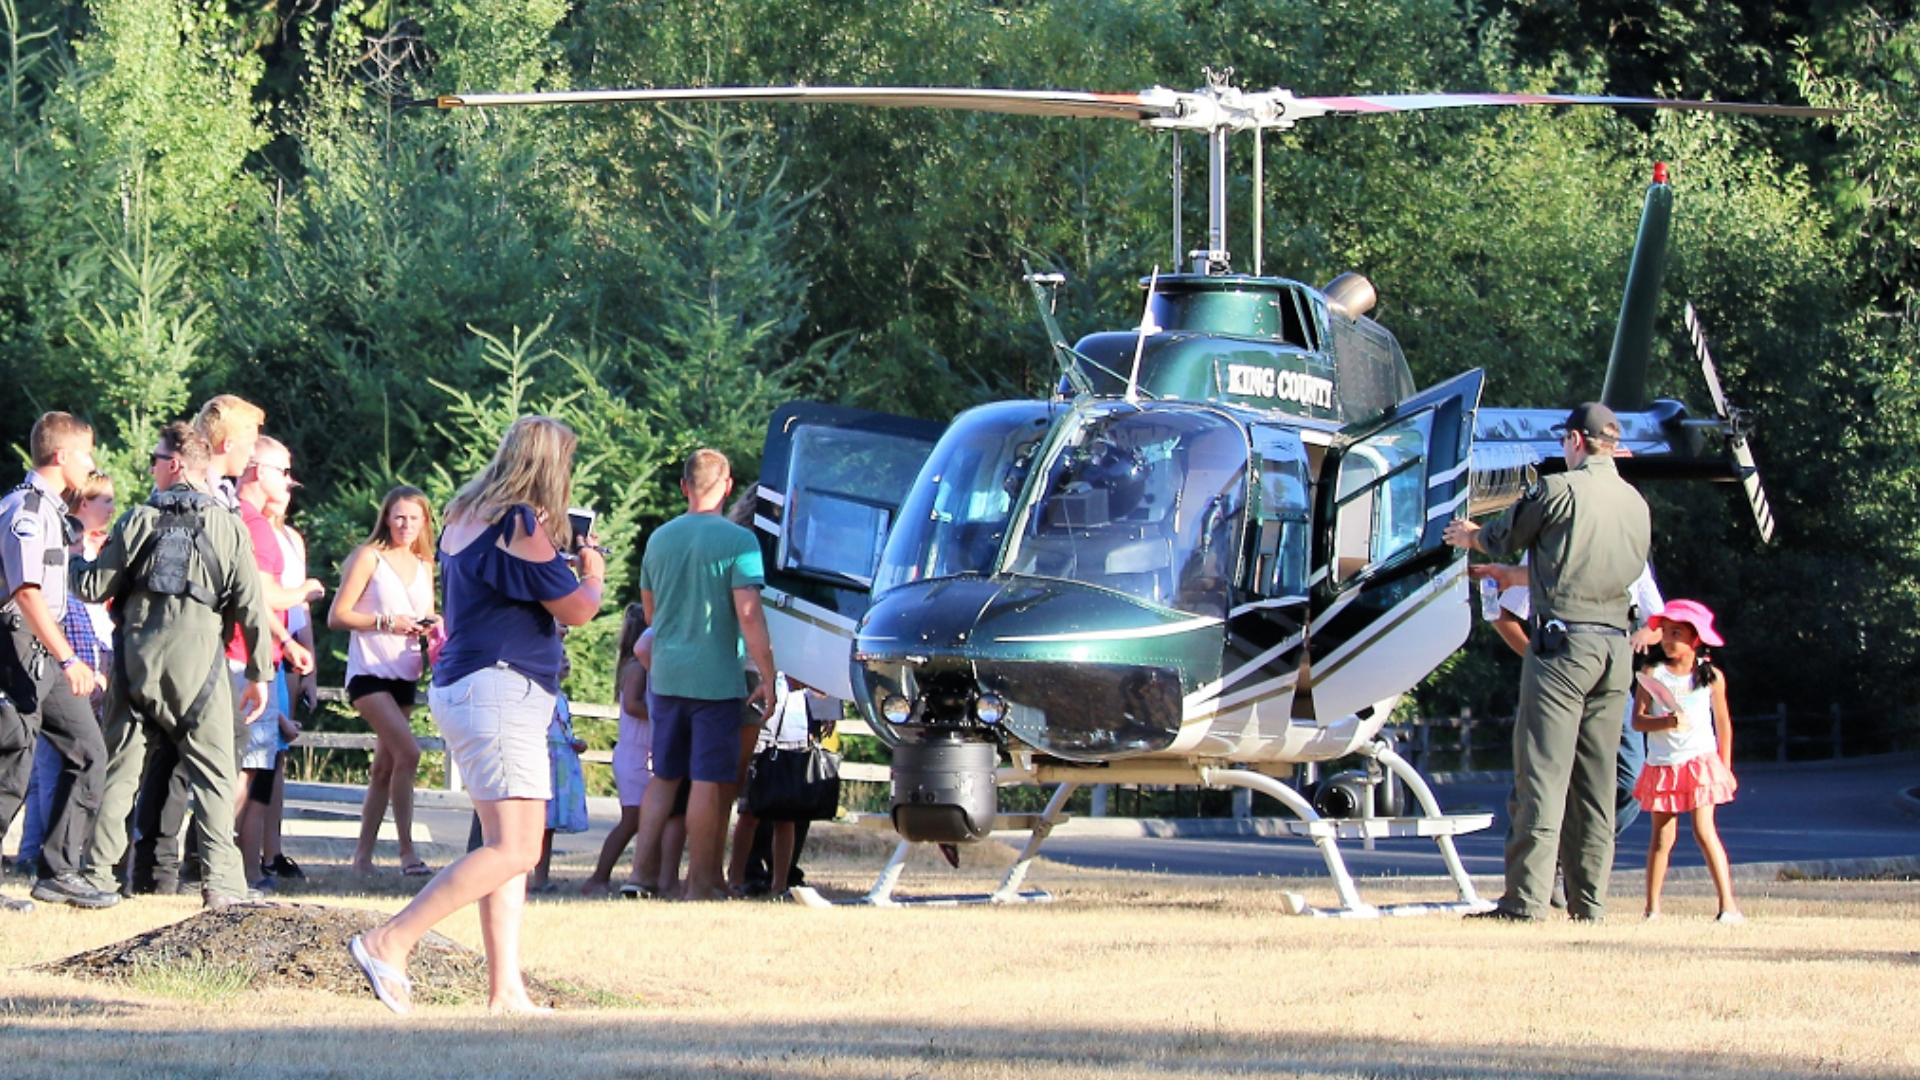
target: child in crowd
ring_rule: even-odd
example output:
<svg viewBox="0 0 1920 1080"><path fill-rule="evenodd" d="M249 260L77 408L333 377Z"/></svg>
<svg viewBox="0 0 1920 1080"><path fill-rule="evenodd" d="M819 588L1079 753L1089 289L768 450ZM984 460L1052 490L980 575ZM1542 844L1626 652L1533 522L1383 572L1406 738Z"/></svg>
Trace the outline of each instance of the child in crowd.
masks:
<svg viewBox="0 0 1920 1080"><path fill-rule="evenodd" d="M1725 676L1711 662L1709 648L1723 645L1708 608L1692 600L1675 600L1648 623L1661 632L1665 662L1643 670L1635 696L1633 729L1647 734L1647 759L1634 793L1653 823L1646 882L1646 918L1659 919L1661 895L1680 814L1690 814L1694 833L1718 893L1719 923L1737 923L1745 921L1733 897L1728 859L1714 825L1715 806L1732 801L1738 784L1731 770L1732 735Z"/></svg>
<svg viewBox="0 0 1920 1080"><path fill-rule="evenodd" d="M616 656L616 701L620 712L617 742L613 754L613 772L622 814L603 844L594 872L582 886L583 895L601 895L609 890L613 869L638 832L640 801L651 779L650 759L651 727L645 700L647 669L640 655L650 650L652 631L647 628L642 604L632 603L625 610Z"/></svg>
<svg viewBox="0 0 1920 1080"><path fill-rule="evenodd" d="M527 891L545 893L557 891L557 885L551 881L549 872L554 832L576 833L585 832L589 827L581 754L588 748L574 733L567 695L562 690L557 696L547 736L553 796L547 803L547 818L540 861L528 878ZM570 662L563 659L560 672L562 682L570 675Z"/></svg>

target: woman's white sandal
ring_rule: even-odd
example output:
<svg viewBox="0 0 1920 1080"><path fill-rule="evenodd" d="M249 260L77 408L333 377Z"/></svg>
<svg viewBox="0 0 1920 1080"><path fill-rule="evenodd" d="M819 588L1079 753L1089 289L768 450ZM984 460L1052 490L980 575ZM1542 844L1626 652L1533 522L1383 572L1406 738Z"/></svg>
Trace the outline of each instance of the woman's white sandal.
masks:
<svg viewBox="0 0 1920 1080"><path fill-rule="evenodd" d="M361 936L356 935L348 944L350 954L362 971L378 1000L398 1015L411 1012L411 1002L394 996L387 988L388 983L395 984L410 997L411 983L404 973L374 956L366 949Z"/></svg>

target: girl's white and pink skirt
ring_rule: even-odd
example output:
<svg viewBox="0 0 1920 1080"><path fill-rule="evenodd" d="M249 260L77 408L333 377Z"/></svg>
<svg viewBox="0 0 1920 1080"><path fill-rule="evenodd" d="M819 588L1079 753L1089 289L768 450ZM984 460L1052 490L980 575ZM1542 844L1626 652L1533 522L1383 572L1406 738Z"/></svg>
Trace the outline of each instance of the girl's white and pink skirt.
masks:
<svg viewBox="0 0 1920 1080"><path fill-rule="evenodd" d="M1704 806L1721 805L1732 801L1739 785L1736 778L1717 753L1704 753L1678 765L1648 765L1643 767L1632 794L1647 812L1684 814Z"/></svg>

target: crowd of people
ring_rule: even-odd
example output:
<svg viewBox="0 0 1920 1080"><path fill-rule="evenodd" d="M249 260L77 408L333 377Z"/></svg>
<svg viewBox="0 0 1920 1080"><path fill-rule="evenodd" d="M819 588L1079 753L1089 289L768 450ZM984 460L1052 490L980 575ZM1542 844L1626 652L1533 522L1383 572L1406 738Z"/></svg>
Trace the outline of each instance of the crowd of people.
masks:
<svg viewBox="0 0 1920 1080"><path fill-rule="evenodd" d="M0 834L24 807L27 820L14 868L33 877L29 901L0 893L0 911L31 911L34 900L98 910L132 895L197 888L210 909L256 898L304 872L280 847L286 752L301 732L295 702L317 705L312 606L329 591L308 573L305 540L285 520L296 482L288 447L261 432L262 410L224 394L161 431L149 455L152 495L120 515L111 480L95 468L92 428L69 413L48 412L33 426L28 480L0 501L0 573L6 598L0 648ZM606 565L597 537L575 535L569 519L575 434L560 421L533 415L512 424L489 464L453 497L437 535L432 502L417 488L399 486L384 496L369 537L346 558L325 622L348 635L346 697L376 739L352 872L372 874L383 822L394 822L401 875L431 878L402 912L349 946L379 998L401 1012L410 1007L405 958L428 930L458 908L479 904L496 1010L533 1010L518 969L518 924L528 888L548 892L553 833L587 828L581 750L560 684L569 667L562 635L601 611ZM688 459L681 485L688 511L655 533L641 568L641 603L629 607L620 645L621 736L615 765L623 815L583 891L605 893L627 844L636 846L633 868L617 895L721 900L745 891L746 854L764 825L746 815L729 875L726 824L779 688L758 591L764 582L758 541L721 512L734 484L724 455L704 449ZM477 843L437 874L413 846L413 791L422 752L410 719L430 659L428 706L475 806ZM772 885L784 889L797 847L793 823L765 823ZM767 739L808 737L808 694L796 688Z"/></svg>
<svg viewBox="0 0 1920 1080"><path fill-rule="evenodd" d="M186 822L202 901L214 909L256 896L302 871L279 847L286 750L300 731L292 702L316 703L311 606L328 592L307 570L304 540L285 520L295 482L287 446L260 433L261 409L225 394L162 430L149 456L153 495L117 518L113 483L95 469L91 427L69 414L48 412L33 426L29 477L1 501L0 832L26 808L18 865L33 872L32 900L103 909L132 894L179 889ZM401 1013L412 1007L405 962L425 934L457 909L478 904L495 1010L534 1012L519 970L518 925L529 888L549 892L553 833L586 829L581 750L561 684L568 669L563 633L594 618L604 604L605 560L596 536L576 534L569 518L575 435L563 422L533 415L514 422L487 466L453 497L438 533L428 496L403 485L383 498L370 536L345 559L326 624L349 635L346 696L377 739L351 869L371 874L382 822L394 821L401 874L431 879L402 911L349 944L378 999ZM1722 921L1740 920L1712 813L1735 793L1725 681L1709 651L1722 643L1703 604L1661 600L1650 575L1648 507L1613 467L1621 430L1610 409L1589 403L1569 415L1563 439L1568 471L1544 480L1494 523L1450 522L1447 542L1492 555L1524 555L1521 565L1481 564L1472 571L1503 586L1489 617L1524 658L1503 897L1485 918L1526 922L1559 905L1577 920L1602 917L1616 834L1641 806L1653 818L1645 915L1655 918L1679 817L1689 817L1719 892ZM687 510L651 536L622 629L616 678L621 726L614 766L622 813L582 891L604 894L629 843L634 857L618 896L714 900L742 895L756 846L766 866L763 888L785 890L803 834L792 822L757 822L741 793L755 751L816 736L833 708L776 670L759 595L765 578L759 541L724 509L734 484L725 456L703 449L686 460L680 486ZM413 847L413 789L422 752L410 718L431 657L428 707L475 806L476 843L436 873ZM1663 657L1635 679L1633 655L1658 645ZM31 911L32 902L0 894L0 911ZM731 861L726 823L739 803Z"/></svg>

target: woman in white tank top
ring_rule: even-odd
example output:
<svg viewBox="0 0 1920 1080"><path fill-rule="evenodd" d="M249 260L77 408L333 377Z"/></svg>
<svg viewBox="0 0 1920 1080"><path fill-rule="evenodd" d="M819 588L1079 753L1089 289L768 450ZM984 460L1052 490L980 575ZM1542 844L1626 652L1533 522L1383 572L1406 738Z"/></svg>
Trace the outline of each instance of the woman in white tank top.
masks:
<svg viewBox="0 0 1920 1080"><path fill-rule="evenodd" d="M419 640L435 624L433 519L429 502L421 490L403 484L385 495L376 527L366 543L352 551L342 567L342 581L327 618L330 628L349 631L347 686L349 700L377 737L352 869L371 874L378 830L390 808L395 825L401 869L406 876L430 876L433 870L416 855L412 838L413 794L421 750L408 721L424 666Z"/></svg>

